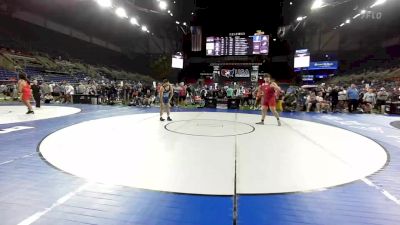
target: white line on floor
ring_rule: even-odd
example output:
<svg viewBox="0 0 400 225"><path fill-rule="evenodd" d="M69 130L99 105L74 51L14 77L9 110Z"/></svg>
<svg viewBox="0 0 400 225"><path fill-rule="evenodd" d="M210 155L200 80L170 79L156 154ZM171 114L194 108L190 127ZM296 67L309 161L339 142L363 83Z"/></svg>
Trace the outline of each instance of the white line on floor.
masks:
<svg viewBox="0 0 400 225"><path fill-rule="evenodd" d="M41 218L43 216L51 211L55 208L59 206L67 201L80 192L92 183L86 183L78 188L74 191L67 194L59 199L48 208L47 208L44 210L36 213L27 218L21 222L16 225L29 225L35 222Z"/></svg>
<svg viewBox="0 0 400 225"><path fill-rule="evenodd" d="M8 161L7 161L0 163L0 165L4 165L12 162L15 160L10 160Z"/></svg>
<svg viewBox="0 0 400 225"><path fill-rule="evenodd" d="M33 156L35 153L30 153L32 154L25 155L21 157L15 158L14 159L3 162L0 163L0 166L3 165L13 162L19 159L26 158Z"/></svg>
<svg viewBox="0 0 400 225"><path fill-rule="evenodd" d="M361 180L368 185L372 187L373 187L379 191L389 199L394 202L398 205L400 205L400 200L398 199L393 195L389 193L389 192L375 184L373 182L366 178L362 178Z"/></svg>

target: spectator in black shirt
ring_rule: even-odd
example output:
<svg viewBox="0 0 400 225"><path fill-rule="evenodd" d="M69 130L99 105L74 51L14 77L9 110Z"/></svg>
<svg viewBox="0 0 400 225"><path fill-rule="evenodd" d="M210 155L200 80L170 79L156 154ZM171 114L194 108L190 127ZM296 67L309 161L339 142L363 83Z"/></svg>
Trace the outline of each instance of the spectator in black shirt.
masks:
<svg viewBox="0 0 400 225"><path fill-rule="evenodd" d="M35 80L33 81L33 85L31 85L31 86L33 97L34 99L36 104L36 108L40 108L41 94L40 85L39 87L38 82L39 81Z"/></svg>
<svg viewBox="0 0 400 225"><path fill-rule="evenodd" d="M334 112L336 111L339 100L338 99L339 94L337 93L339 92L338 89L339 89L336 85L336 87L332 89L330 93L331 103L331 111Z"/></svg>

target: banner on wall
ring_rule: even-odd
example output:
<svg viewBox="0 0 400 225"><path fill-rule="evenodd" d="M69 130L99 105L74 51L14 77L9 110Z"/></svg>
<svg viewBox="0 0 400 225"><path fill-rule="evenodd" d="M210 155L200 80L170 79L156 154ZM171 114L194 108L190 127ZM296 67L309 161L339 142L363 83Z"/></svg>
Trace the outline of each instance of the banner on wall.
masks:
<svg viewBox="0 0 400 225"><path fill-rule="evenodd" d="M309 67L308 70L325 70L327 69L334 70L338 69L338 61L318 61L316 62L311 62Z"/></svg>
<svg viewBox="0 0 400 225"><path fill-rule="evenodd" d="M221 76L227 78L250 78L250 69L238 69L232 68L234 69L222 69L220 75Z"/></svg>

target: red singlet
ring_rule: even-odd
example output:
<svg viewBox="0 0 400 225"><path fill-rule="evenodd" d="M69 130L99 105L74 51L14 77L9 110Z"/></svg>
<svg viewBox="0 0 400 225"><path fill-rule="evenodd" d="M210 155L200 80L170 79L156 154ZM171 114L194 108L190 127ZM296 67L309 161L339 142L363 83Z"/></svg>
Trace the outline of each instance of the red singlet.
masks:
<svg viewBox="0 0 400 225"><path fill-rule="evenodd" d="M30 100L32 96L31 87L26 81L25 84L22 88L22 99L23 101Z"/></svg>
<svg viewBox="0 0 400 225"><path fill-rule="evenodd" d="M263 94L262 101L262 105L266 107L276 107L276 98L275 89L269 84L265 83L263 84L262 84L260 88Z"/></svg>

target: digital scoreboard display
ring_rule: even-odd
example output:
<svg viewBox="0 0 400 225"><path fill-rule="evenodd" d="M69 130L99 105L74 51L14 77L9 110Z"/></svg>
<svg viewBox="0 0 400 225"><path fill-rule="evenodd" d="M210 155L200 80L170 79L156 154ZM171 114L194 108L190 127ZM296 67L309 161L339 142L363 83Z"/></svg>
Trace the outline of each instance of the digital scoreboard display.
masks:
<svg viewBox="0 0 400 225"><path fill-rule="evenodd" d="M235 56L258 55L268 55L269 51L269 35L259 35L247 36L243 33L237 33L226 37L218 37L214 36L212 37L207 37L206 42L206 56Z"/></svg>

